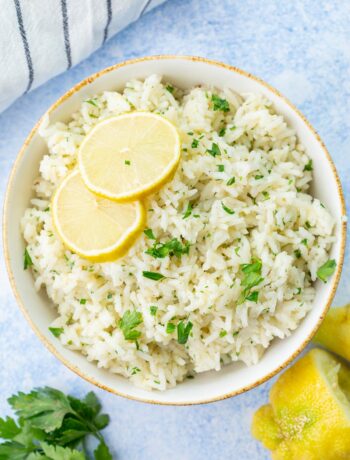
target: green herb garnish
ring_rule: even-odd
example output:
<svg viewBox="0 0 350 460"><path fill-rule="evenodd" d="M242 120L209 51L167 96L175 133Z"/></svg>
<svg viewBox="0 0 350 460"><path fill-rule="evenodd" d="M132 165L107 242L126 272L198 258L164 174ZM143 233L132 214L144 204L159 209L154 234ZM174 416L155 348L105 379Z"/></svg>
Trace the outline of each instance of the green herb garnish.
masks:
<svg viewBox="0 0 350 460"><path fill-rule="evenodd" d="M5 460L46 460L85 460L89 458L85 448L87 436L92 436L100 442L94 452L94 460L112 460L112 456L100 431L109 424L109 415L100 413L101 406L94 393L90 392L82 399L67 395L56 389L48 387L34 389L29 393L20 392L7 400L18 417L18 422L13 418L0 419L0 435L5 441L0 446L0 459Z"/></svg>
<svg viewBox="0 0 350 460"><path fill-rule="evenodd" d="M199 144L199 140L195 139L193 139L191 145L192 148L197 148Z"/></svg>
<svg viewBox="0 0 350 460"><path fill-rule="evenodd" d="M226 185L230 186L231 185L235 183L235 177L231 177L226 183Z"/></svg>
<svg viewBox="0 0 350 460"><path fill-rule="evenodd" d="M124 161L125 165L131 165L131 164L130 160L126 160Z"/></svg>
<svg viewBox="0 0 350 460"><path fill-rule="evenodd" d="M166 277L160 273L156 272L147 271L143 271L142 273L144 277L155 281L161 280L162 279Z"/></svg>
<svg viewBox="0 0 350 460"><path fill-rule="evenodd" d="M184 322L185 321L180 321L177 326L177 339L179 344L186 344L190 333L192 329L193 325L189 320L186 325Z"/></svg>
<svg viewBox="0 0 350 460"><path fill-rule="evenodd" d="M80 299L80 302L79 303L83 305L86 304L87 300L84 298Z"/></svg>
<svg viewBox="0 0 350 460"><path fill-rule="evenodd" d="M131 370L131 375L134 375L142 371L137 367L133 367Z"/></svg>
<svg viewBox="0 0 350 460"><path fill-rule="evenodd" d="M304 171L312 171L313 169L313 162L311 158L306 165L305 164Z"/></svg>
<svg viewBox="0 0 350 460"><path fill-rule="evenodd" d="M250 294L246 296L246 300L251 301L256 303L258 300L258 295L259 295L258 291L255 291Z"/></svg>
<svg viewBox="0 0 350 460"><path fill-rule="evenodd" d="M308 246L308 240L307 239L303 239L301 242L301 244L305 245L303 246Z"/></svg>
<svg viewBox="0 0 350 460"><path fill-rule="evenodd" d="M227 335L227 331L223 330L221 331L220 332L219 337L221 338L226 336Z"/></svg>
<svg viewBox="0 0 350 460"><path fill-rule="evenodd" d="M150 313L152 316L156 316L158 308L157 306L150 306Z"/></svg>
<svg viewBox="0 0 350 460"><path fill-rule="evenodd" d="M94 106L95 107L99 108L99 107L95 101L94 99L89 99L85 101L87 103Z"/></svg>
<svg viewBox="0 0 350 460"><path fill-rule="evenodd" d="M171 84L167 84L166 86L166 90L172 94L174 90L174 88Z"/></svg>
<svg viewBox="0 0 350 460"><path fill-rule="evenodd" d="M221 202L222 207L225 212L231 215L235 214L235 211L230 208L226 206L225 206L223 202Z"/></svg>
<svg viewBox="0 0 350 460"><path fill-rule="evenodd" d="M245 300L250 300L256 302L258 297L250 290L259 284L265 279L261 277L262 263L260 259L253 259L252 263L246 264L241 265L241 269L244 275L244 276L241 282L241 286L244 287L237 304L242 304Z"/></svg>
<svg viewBox="0 0 350 460"><path fill-rule="evenodd" d="M169 334L173 333L175 330L176 329L176 325L170 322L168 322L166 328L166 333Z"/></svg>
<svg viewBox="0 0 350 460"><path fill-rule="evenodd" d="M329 260L324 264L317 270L317 275L319 279L325 283L326 283L329 277L334 273L336 266L336 262L334 259L330 259L332 260Z"/></svg>
<svg viewBox="0 0 350 460"><path fill-rule="evenodd" d="M29 267L33 265L33 262L27 248L25 248L24 255L24 270L25 270Z"/></svg>
<svg viewBox="0 0 350 460"><path fill-rule="evenodd" d="M154 240L156 239L156 238L153 233L152 229L148 228L144 230L144 234L148 237L147 238Z"/></svg>
<svg viewBox="0 0 350 460"><path fill-rule="evenodd" d="M184 219L188 218L191 214L193 209L192 204L189 202L185 211L183 215L183 219Z"/></svg>
<svg viewBox="0 0 350 460"><path fill-rule="evenodd" d="M207 149L207 151L211 156L215 157L221 155L221 152L219 147L218 144L214 143L212 144L212 149Z"/></svg>
<svg viewBox="0 0 350 460"><path fill-rule="evenodd" d="M218 164L217 167L218 168L218 172L224 172L225 168L226 167L222 164Z"/></svg>
<svg viewBox="0 0 350 460"><path fill-rule="evenodd" d="M48 328L51 333L57 338L64 332L64 328L61 327L61 328L50 327ZM1 455L0 457L1 459Z"/></svg>
<svg viewBox="0 0 350 460"><path fill-rule="evenodd" d="M223 137L224 136L226 132L226 128L224 127L220 129L219 134L218 132L219 137Z"/></svg>
<svg viewBox="0 0 350 460"><path fill-rule="evenodd" d="M135 341L141 336L141 332L135 329L139 325L143 322L142 314L136 310L132 311L128 309L123 315L118 324L123 333L125 339L131 341Z"/></svg>
<svg viewBox="0 0 350 460"><path fill-rule="evenodd" d="M259 180L263 178L265 176L261 175L256 175L255 178L255 180Z"/></svg>
<svg viewBox="0 0 350 460"><path fill-rule="evenodd" d="M177 238L174 238L169 241L164 243L161 243L157 241L153 244L153 247L145 251L146 254L150 255L155 258L163 258L167 256L175 256L179 258L183 255L189 253L190 244L186 241L183 245Z"/></svg>
<svg viewBox="0 0 350 460"><path fill-rule="evenodd" d="M300 250L298 249L294 251L294 254L297 259L301 258L301 254L302 255Z"/></svg>
<svg viewBox="0 0 350 460"><path fill-rule="evenodd" d="M223 99L218 96L214 94L213 94L211 98L213 105L213 110L215 111L219 111L228 112L230 109L228 101L225 99Z"/></svg>

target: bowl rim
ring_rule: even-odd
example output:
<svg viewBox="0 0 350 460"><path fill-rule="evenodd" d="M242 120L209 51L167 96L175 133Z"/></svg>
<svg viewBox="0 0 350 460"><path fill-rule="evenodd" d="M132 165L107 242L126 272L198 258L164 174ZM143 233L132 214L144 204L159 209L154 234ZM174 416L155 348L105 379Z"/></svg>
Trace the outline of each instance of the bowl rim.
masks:
<svg viewBox="0 0 350 460"><path fill-rule="evenodd" d="M94 378L84 374L77 366L61 355L54 345L49 341L32 320L17 290L14 273L11 268L7 234L7 217L9 210L9 195L20 162L29 144L39 128L43 119L74 94L83 87L88 85L103 75L122 67L146 61L161 60L180 60L196 62L201 62L237 73L254 81L265 87L279 98L300 118L317 141L327 160L336 182L338 195L340 201L342 216L346 216L346 206L341 182L333 161L325 145L317 132L299 109L276 89L260 78L239 68L214 60L198 56L182 55L167 55L151 55L123 61L92 74L76 84L55 101L38 120L26 138L15 159L9 177L5 192L3 211L3 221L2 225L4 258L8 276L13 293L20 309L32 329L49 351L62 363L69 369L88 382L115 395L141 402L159 405L182 406L204 404L223 400L241 394L258 386L270 379L290 364L304 349L311 340L328 312L338 286L343 265L345 252L347 223L345 219L341 222L340 235L340 252L336 270L333 276L331 290L316 324L303 342L282 364L254 382L237 390L227 392L218 396L207 399L199 399L194 401L178 402L160 401L136 396L124 393L100 382Z"/></svg>

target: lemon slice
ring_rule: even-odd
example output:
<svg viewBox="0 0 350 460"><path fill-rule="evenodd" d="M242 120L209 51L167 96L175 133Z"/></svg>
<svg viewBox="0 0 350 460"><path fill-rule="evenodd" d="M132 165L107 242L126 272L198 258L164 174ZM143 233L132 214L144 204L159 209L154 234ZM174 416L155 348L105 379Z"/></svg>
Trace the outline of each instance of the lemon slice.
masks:
<svg viewBox="0 0 350 460"><path fill-rule="evenodd" d="M348 398L350 387L350 369L326 351L315 349L307 354L285 372L271 388L270 397L270 404L261 407L254 415L252 429L253 435L272 451L272 458L282 460L337 460L350 458L350 402Z"/></svg>
<svg viewBox="0 0 350 460"><path fill-rule="evenodd" d="M86 186L95 194L120 202L134 200L157 190L172 177L180 159L180 138L175 126L163 117L152 113L140 112L135 112L106 119L94 127L84 140L79 151L79 167Z"/></svg>
<svg viewBox="0 0 350 460"><path fill-rule="evenodd" d="M78 171L74 171L65 178L55 193L52 202L52 208L53 222L58 234L68 248L86 259L96 262L103 262L113 260L123 255L135 240L140 230L145 226L145 212L143 204L139 201L122 204L101 198L91 193L85 186Z"/></svg>

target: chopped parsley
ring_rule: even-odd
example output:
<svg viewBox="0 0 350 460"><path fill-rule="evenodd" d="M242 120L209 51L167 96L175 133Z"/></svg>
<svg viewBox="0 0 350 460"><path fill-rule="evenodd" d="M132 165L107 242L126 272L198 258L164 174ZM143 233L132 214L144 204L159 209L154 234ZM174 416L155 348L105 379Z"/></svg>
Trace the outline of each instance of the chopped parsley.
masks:
<svg viewBox="0 0 350 460"><path fill-rule="evenodd" d="M124 161L125 165L131 165L131 164L130 160L126 160Z"/></svg>
<svg viewBox="0 0 350 460"><path fill-rule="evenodd" d="M307 239L303 239L301 242L301 244L305 245L303 246L308 246L308 240Z"/></svg>
<svg viewBox="0 0 350 460"><path fill-rule="evenodd" d="M225 212L231 215L235 214L235 211L230 208L226 206L225 206L223 202L221 202L222 207Z"/></svg>
<svg viewBox="0 0 350 460"><path fill-rule="evenodd" d="M259 180L263 178L265 176L261 175L256 175L255 178L255 180Z"/></svg>
<svg viewBox="0 0 350 460"><path fill-rule="evenodd" d="M193 209L192 204L189 202L185 211L183 215L183 219L184 219L188 218L191 214Z"/></svg>
<svg viewBox="0 0 350 460"><path fill-rule="evenodd" d="M218 172L224 172L225 168L226 167L222 164L218 164L217 167L218 168Z"/></svg>
<svg viewBox="0 0 350 460"><path fill-rule="evenodd" d="M248 300L256 303L258 301L258 297L259 293L258 291L255 291L251 293L252 294L247 295L246 300Z"/></svg>
<svg viewBox="0 0 350 460"><path fill-rule="evenodd" d="M220 129L219 134L218 132L219 137L223 137L224 136L226 132L226 128L224 127Z"/></svg>
<svg viewBox="0 0 350 460"><path fill-rule="evenodd" d="M213 142L211 149L207 149L207 152L212 156L215 158L217 156L221 155L221 152L219 147L218 144L214 143Z"/></svg>
<svg viewBox="0 0 350 460"><path fill-rule="evenodd" d="M228 101L225 99L220 98L218 95L213 94L211 98L211 100L213 104L213 110L215 111L219 111L228 112L230 109Z"/></svg>
<svg viewBox="0 0 350 460"><path fill-rule="evenodd" d="M313 169L313 162L311 158L306 165L305 164L304 171L312 171Z"/></svg>
<svg viewBox="0 0 350 460"><path fill-rule="evenodd" d="M98 108L98 106L94 99L89 99L85 101L87 103L91 105L93 105L93 106Z"/></svg>
<svg viewBox="0 0 350 460"><path fill-rule="evenodd" d="M27 248L25 248L24 255L24 264L23 266L25 271L28 267L29 267L33 265L33 262Z"/></svg>
<svg viewBox="0 0 350 460"><path fill-rule="evenodd" d="M226 185L230 186L231 185L235 183L235 177L231 177L226 183Z"/></svg>
<svg viewBox="0 0 350 460"><path fill-rule="evenodd" d="M122 317L119 322L119 326L123 333L125 339L131 341L136 341L141 336L141 332L135 329L139 325L143 322L142 314L136 310L132 311L131 310L127 310Z"/></svg>
<svg viewBox="0 0 350 460"><path fill-rule="evenodd" d="M61 328L54 327L50 327L48 328L51 333L57 338L64 332L64 328L61 327Z"/></svg>
<svg viewBox="0 0 350 460"><path fill-rule="evenodd" d="M237 304L242 304L246 300L250 300L256 302L258 297L250 290L259 284L265 279L261 277L262 264L260 259L253 259L252 263L246 264L241 265L241 269L244 275L244 276L241 282L241 286L244 287Z"/></svg>
<svg viewBox="0 0 350 460"><path fill-rule="evenodd" d="M186 344L190 333L192 329L193 325L192 322L188 321L185 325L184 321L180 321L177 326L177 339L179 344Z"/></svg>
<svg viewBox="0 0 350 460"><path fill-rule="evenodd" d="M330 259L317 270L317 276L322 282L326 283L329 277L334 273L336 266L336 262L334 259Z"/></svg>
<svg viewBox="0 0 350 460"><path fill-rule="evenodd" d="M183 255L189 253L190 244L185 241L183 245L177 238L173 238L167 242L162 243L155 241L152 248L146 250L145 253L155 258L164 258L167 256L175 256L179 258Z"/></svg>
<svg viewBox="0 0 350 460"><path fill-rule="evenodd" d="M143 271L142 273L144 277L155 281L161 280L162 279L166 277L160 273L156 272L147 271Z"/></svg>
<svg viewBox="0 0 350 460"><path fill-rule="evenodd" d="M301 254L302 255L300 250L298 249L294 251L294 254L297 259L301 258Z"/></svg>
<svg viewBox="0 0 350 460"><path fill-rule="evenodd" d="M312 227L309 221L307 221L305 222L305 226L308 230L309 229Z"/></svg>
<svg viewBox="0 0 350 460"><path fill-rule="evenodd" d="M166 90L172 94L173 94L174 88L171 84L167 84L166 86Z"/></svg>
<svg viewBox="0 0 350 460"><path fill-rule="evenodd" d="M227 331L223 330L222 330L219 335L220 338L225 337L227 335Z"/></svg>
<svg viewBox="0 0 350 460"><path fill-rule="evenodd" d="M83 305L85 305L87 301L85 298L81 298L79 303Z"/></svg>
<svg viewBox="0 0 350 460"><path fill-rule="evenodd" d="M166 328L166 333L169 334L173 333L175 331L176 327L176 325L174 323L168 322Z"/></svg>
<svg viewBox="0 0 350 460"><path fill-rule="evenodd" d="M191 147L193 148L197 148L199 144L199 140L195 139L193 139L192 142Z"/></svg>
<svg viewBox="0 0 350 460"><path fill-rule="evenodd" d="M150 306L150 313L152 316L156 316L158 308L157 306Z"/></svg>
<svg viewBox="0 0 350 460"><path fill-rule="evenodd" d="M144 230L144 234L148 237L147 238L154 240L156 239L156 238L153 233L152 229L148 228Z"/></svg>
<svg viewBox="0 0 350 460"><path fill-rule="evenodd" d="M268 200L270 197L269 193L267 191L263 191L262 193L264 197L264 201Z"/></svg>
<svg viewBox="0 0 350 460"><path fill-rule="evenodd" d="M131 370L131 375L134 375L142 371L137 367L133 367Z"/></svg>

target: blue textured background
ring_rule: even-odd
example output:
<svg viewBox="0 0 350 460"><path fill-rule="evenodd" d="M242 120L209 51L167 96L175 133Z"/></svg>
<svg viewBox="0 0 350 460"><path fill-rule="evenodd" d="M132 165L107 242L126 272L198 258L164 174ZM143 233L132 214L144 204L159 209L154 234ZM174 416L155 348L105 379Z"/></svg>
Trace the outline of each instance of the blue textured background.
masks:
<svg viewBox="0 0 350 460"><path fill-rule="evenodd" d="M22 143L34 123L52 102L73 85L91 73L122 60L150 54L193 54L224 61L256 74L277 87L301 109L318 131L332 154L341 177L346 195L350 199L350 161L349 157L350 135L350 1L296 0L288 2L277 0L169 0L115 37L83 63L22 98L0 116L0 194L2 198L11 166ZM94 388L61 365L42 345L27 324L16 305L1 261L0 274L0 415L7 410L6 398L15 391L26 390L39 385L53 385L78 395L94 389L112 417L112 422L106 433L117 459L168 460L231 459L258 460L270 458L268 454L250 435L250 424L253 411L267 400L271 381L245 394L225 401L202 406L186 407L169 407L153 406L125 400ZM344 303L350 300L350 266L348 254L336 303Z"/></svg>

